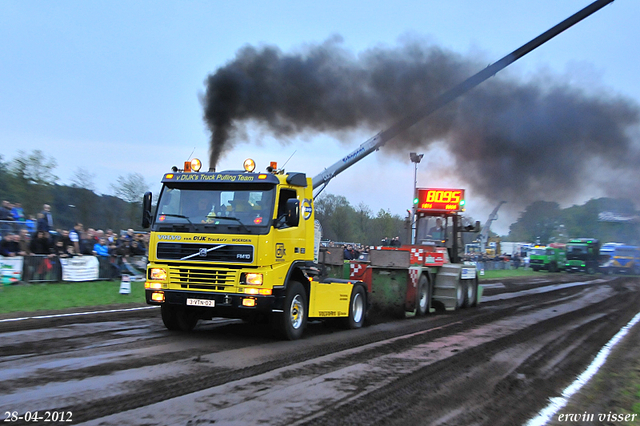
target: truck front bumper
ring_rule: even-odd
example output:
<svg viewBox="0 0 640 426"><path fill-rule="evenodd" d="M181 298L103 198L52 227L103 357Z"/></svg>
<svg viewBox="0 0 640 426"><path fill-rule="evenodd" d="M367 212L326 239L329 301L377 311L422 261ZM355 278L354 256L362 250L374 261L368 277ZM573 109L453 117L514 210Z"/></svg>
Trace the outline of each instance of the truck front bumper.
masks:
<svg viewBox="0 0 640 426"><path fill-rule="evenodd" d="M153 290L147 289L145 291L146 303L152 305L161 305L165 304L169 305L180 306L212 311L212 316L242 317L253 312L260 312L265 313L282 311L284 296L282 292L274 290L274 294L269 296L259 295L250 295L231 293L219 293L173 290ZM164 296L164 301L159 301L153 297L154 293L157 294L161 292ZM187 299L199 301L197 305L187 305Z"/></svg>

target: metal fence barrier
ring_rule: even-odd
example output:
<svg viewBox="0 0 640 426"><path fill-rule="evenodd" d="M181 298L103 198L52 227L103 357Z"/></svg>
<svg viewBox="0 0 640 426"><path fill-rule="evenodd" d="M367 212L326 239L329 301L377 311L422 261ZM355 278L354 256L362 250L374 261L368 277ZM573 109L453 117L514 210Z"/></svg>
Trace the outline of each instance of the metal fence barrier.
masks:
<svg viewBox="0 0 640 426"><path fill-rule="evenodd" d="M45 255L34 255L30 256L25 256L23 259L22 282L54 282L61 281L62 273L59 259L55 257L49 257Z"/></svg>
<svg viewBox="0 0 640 426"><path fill-rule="evenodd" d="M62 281L62 268L59 258L55 256L37 255L23 256L22 273L21 282L37 283L42 282L58 282ZM146 257L142 256L136 256L124 258L117 256L111 256L109 257L97 257L99 265L98 280L106 280L119 279L123 275L129 275L138 280L143 280L145 275L146 261Z"/></svg>
<svg viewBox="0 0 640 426"><path fill-rule="evenodd" d="M14 221L0 220L0 236L3 237L8 234L13 233L18 233L22 229L28 229L26 222Z"/></svg>

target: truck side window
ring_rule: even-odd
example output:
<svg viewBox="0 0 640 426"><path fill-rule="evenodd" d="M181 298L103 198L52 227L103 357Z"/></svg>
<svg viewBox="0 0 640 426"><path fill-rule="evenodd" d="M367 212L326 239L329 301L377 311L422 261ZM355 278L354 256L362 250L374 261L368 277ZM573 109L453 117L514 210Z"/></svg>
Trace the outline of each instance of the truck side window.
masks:
<svg viewBox="0 0 640 426"><path fill-rule="evenodd" d="M296 190L286 189L282 188L280 191L279 202L278 200L277 216L275 217L279 218L286 213L286 206L287 200L293 198L293 199L297 198Z"/></svg>

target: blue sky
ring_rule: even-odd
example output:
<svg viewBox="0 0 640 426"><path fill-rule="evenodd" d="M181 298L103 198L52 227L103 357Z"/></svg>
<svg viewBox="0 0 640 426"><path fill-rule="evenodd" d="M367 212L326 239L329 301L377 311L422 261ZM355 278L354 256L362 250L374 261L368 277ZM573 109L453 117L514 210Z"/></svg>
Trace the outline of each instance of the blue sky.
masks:
<svg viewBox="0 0 640 426"><path fill-rule="evenodd" d="M207 75L229 62L243 45L275 45L285 52L341 35L344 47L356 53L378 45L393 46L408 35L422 37L461 54L485 57L490 64L590 3L586 0L488 1L296 1L27 1L0 0L0 152L5 162L16 157L19 149L28 152L38 149L57 160L59 183L68 184L78 166L94 173L97 192L111 193L117 177L140 172L155 193L162 174L192 154L207 163L209 135L204 124L199 96L205 91L204 81ZM640 3L632 0L618 0L504 70L522 78L542 70L569 76L572 83L587 88L598 87L640 101L638 45L640 38ZM407 152L406 160L385 155L383 151L375 153L334 180L325 192L346 196L353 205L366 204L375 212L383 208L401 216L411 205L414 171ZM336 141L333 135L311 134L283 145L265 133L251 134L252 144L240 144L222 159L219 169L239 168L245 157L253 157L261 170L270 161L284 162L291 156L287 170L304 171L312 177L374 135L364 129ZM447 154L433 148L419 166L418 185L465 187L447 168ZM472 192L467 194L468 213L483 222L498 200L474 200ZM494 227L499 233L508 233L508 226L526 206L508 205ZM587 190L563 202L563 206L604 194Z"/></svg>

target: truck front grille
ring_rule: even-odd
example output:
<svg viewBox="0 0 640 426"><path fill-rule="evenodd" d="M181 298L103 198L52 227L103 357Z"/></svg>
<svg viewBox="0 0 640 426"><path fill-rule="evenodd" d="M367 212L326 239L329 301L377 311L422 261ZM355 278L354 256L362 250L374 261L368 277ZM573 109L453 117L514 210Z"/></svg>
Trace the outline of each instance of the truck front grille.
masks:
<svg viewBox="0 0 640 426"><path fill-rule="evenodd" d="M182 265L178 266L169 266L169 279L172 284L179 284L181 288L190 289L204 289L209 290L224 291L230 286L234 286L238 281L237 276L237 272L233 270L223 270L187 265Z"/></svg>
<svg viewBox="0 0 640 426"><path fill-rule="evenodd" d="M205 262L246 263L252 263L254 256L254 248L252 245L232 244L213 244L195 243L159 242L157 245L157 258L164 260L179 260L192 262L196 262L200 261Z"/></svg>

